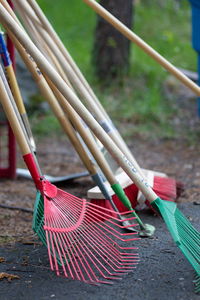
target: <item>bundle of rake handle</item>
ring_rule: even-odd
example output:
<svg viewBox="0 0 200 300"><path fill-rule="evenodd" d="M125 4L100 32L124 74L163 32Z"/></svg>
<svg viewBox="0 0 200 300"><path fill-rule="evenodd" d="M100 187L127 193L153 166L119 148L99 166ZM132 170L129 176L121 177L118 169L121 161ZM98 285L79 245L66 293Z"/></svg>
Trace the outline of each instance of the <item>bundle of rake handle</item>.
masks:
<svg viewBox="0 0 200 300"><path fill-rule="evenodd" d="M139 173L144 176L143 172L132 155L116 129L111 125L111 121L103 108L77 67L72 59L43 14L35 2L31 0L26 3L19 1L15 2L17 10L21 16L27 30L31 36L34 42L40 50L48 57L50 53L50 59L57 68L65 81L69 84L69 82L81 97L86 105L104 129L115 142L130 161L133 162ZM170 200L174 201L179 195L179 193L183 186L181 183L177 182L173 179L153 173L153 177L152 186L154 191L161 197L166 200ZM138 190L135 184L133 188L131 181L127 182L124 172L121 177L123 181L121 183L123 186L123 182L128 183L125 190L134 208L137 204L139 198L143 202L146 200L137 193ZM116 196L110 193L109 196L112 197L117 207L122 211L125 209ZM89 191L89 195L94 196L98 199L102 199L99 189L94 195L93 191ZM104 201L95 202L104 205ZM29 2L30 8L28 5Z"/></svg>
<svg viewBox="0 0 200 300"><path fill-rule="evenodd" d="M131 271L138 262L138 253L131 253L138 248L131 246L121 246L120 243L131 242L138 240L134 232L130 233L123 233L122 230L128 226L121 225L122 221L119 217L120 214L116 213L112 210L102 208L83 199L80 199L68 193L57 188L43 178L36 159L29 145L29 141L19 115L7 83L2 70L0 67L0 83L1 95L0 99L13 130L28 168L35 183L37 190L37 201L39 201L39 206L35 215L35 225L40 235L41 240L47 245L51 269L56 271L56 275L61 275L90 283L113 283L112 280L121 278L121 276ZM134 216L126 221L135 219Z"/></svg>
<svg viewBox="0 0 200 300"><path fill-rule="evenodd" d="M113 142L84 106L73 91L68 87L61 77L41 53L28 37L17 23L13 19L2 5L0 5L0 17L1 23L13 33L32 56L43 73L47 75L52 82L63 95L91 129L95 135L97 135L102 143L116 160L123 169L134 182L153 206L162 216L171 234L177 245L182 251L195 270L199 280L200 272L200 268L199 264L200 258L199 250L200 240L200 234L182 214L175 203L165 201L160 199L147 183L145 179L139 173L135 167L125 156ZM47 187L42 180L40 186L44 196L44 204L47 205L47 200L48 183ZM50 199L48 202L52 207L52 214L55 206L54 199ZM54 196L54 188L48 196ZM62 205L54 210L62 210ZM57 261L56 256L54 256L55 260ZM195 87L199 91L199 87ZM49 220L51 224L52 224L52 220ZM46 191L44 190L43 186L45 187ZM44 209L44 215L45 213L45 207Z"/></svg>
<svg viewBox="0 0 200 300"><path fill-rule="evenodd" d="M111 185L113 189L116 193L119 199L129 210L133 210L130 202L119 183L117 182L104 157L91 137L88 132L83 125L79 117L71 107L71 106L67 104L65 100L56 88L49 81L49 83L58 99L60 99L60 104L63 105L64 110L70 118L70 121L66 117L59 105L54 95L38 68L25 50L8 29L8 31L10 36L24 61L37 83L42 93L48 102L50 106L64 130L64 131L68 136L73 145L93 179L98 185L104 194L109 205L105 207L112 208L118 213L118 209L109 195L100 174L99 174L94 162L90 158L87 152L78 138L70 122L71 121L74 127L76 128L88 147L97 162L100 166ZM130 226L126 228L138 232L143 236L151 236L154 232L155 228L151 225L143 223L137 214L133 211L131 214L136 218L137 222L140 226L140 229L136 229ZM19 97L19 93L14 93L18 95L16 103L24 105L21 97ZM12 90L16 90L16 84L12 86L12 81L10 81ZM123 224L127 225L131 225L127 220L123 220ZM4 56L8 56L6 49L4 50ZM38 226L34 226L34 230L37 232ZM6 47L1 39L3 48L6 48ZM120 216L121 219L127 219L125 217ZM44 242L44 236L40 239ZM38 208L40 205L37 200L38 204Z"/></svg>

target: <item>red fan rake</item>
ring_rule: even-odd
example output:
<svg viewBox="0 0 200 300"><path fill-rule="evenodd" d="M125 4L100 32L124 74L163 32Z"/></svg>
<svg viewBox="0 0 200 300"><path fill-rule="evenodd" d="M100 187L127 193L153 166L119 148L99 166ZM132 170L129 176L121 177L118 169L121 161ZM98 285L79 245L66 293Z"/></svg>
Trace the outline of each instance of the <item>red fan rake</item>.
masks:
<svg viewBox="0 0 200 300"><path fill-rule="evenodd" d="M57 188L43 177L35 161L35 156L31 153L31 149L26 137L24 128L7 83L2 69L0 66L0 85L1 95L0 100L14 133L26 164L34 181L36 188L41 193L39 209L35 212L35 218L41 220L37 225L37 232L46 231L42 237L43 243L47 245L51 269L56 271L56 275L63 275L69 278L80 280L91 283L112 283L112 279L119 279L124 274L132 270L138 262L138 258L137 254L131 252L137 248L120 245L120 243L134 241L138 239L133 232L126 233L122 231L125 228L131 227L136 225L123 226L120 218L120 214L108 209L102 208L70 194ZM42 211L43 201L44 203L44 222ZM135 219L135 216L129 219ZM46 234L46 242L44 237Z"/></svg>
<svg viewBox="0 0 200 300"><path fill-rule="evenodd" d="M119 218L119 214L112 210L100 207L83 199L80 199L57 188L57 193L55 197L51 198L44 196L44 206L45 222L44 229L46 233L46 238L51 269L55 271L57 275L63 275L66 277L92 283L108 283L112 284L114 279L121 279L121 276L133 270L139 260L138 253L131 253L138 248L121 245L128 242L138 240L134 233L124 233L123 229L131 226L122 226L122 222Z"/></svg>

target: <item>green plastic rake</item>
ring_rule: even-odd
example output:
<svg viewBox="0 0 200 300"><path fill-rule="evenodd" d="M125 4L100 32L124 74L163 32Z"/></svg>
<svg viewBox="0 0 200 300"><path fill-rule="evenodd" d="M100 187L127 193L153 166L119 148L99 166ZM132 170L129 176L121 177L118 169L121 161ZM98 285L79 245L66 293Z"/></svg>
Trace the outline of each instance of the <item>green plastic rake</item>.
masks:
<svg viewBox="0 0 200 300"><path fill-rule="evenodd" d="M44 225L44 201L43 197L39 191L37 191L36 195L36 199L34 205L33 219L32 224L32 228L33 230L37 235L43 244L43 245L47 246L46 239L45 231L43 227Z"/></svg>
<svg viewBox="0 0 200 300"><path fill-rule="evenodd" d="M200 275L197 274L195 280L194 281L195 287L195 291L196 293L200 293Z"/></svg>
<svg viewBox="0 0 200 300"><path fill-rule="evenodd" d="M196 278L194 282L196 286L196 292L200 292L200 234L191 224L188 220L181 212L177 207L175 203L162 200L158 198L154 201L150 203L156 210L160 212L175 242L180 249L191 264L196 272Z"/></svg>
<svg viewBox="0 0 200 300"><path fill-rule="evenodd" d="M200 234L183 215L178 209L176 204L161 200L149 185L145 179L140 175L135 167L125 156L99 125L74 93L67 85L47 60L29 38L24 33L24 32L16 22L9 15L0 3L0 19L4 26L7 26L16 36L21 43L27 50L36 62L41 71L46 74L53 83L68 101L70 104L82 118L95 135L98 136L100 140L105 147L134 182L153 206L162 216L171 234L177 245L191 264L197 274L197 280L196 285L198 291L199 289L200 265L200 258L199 254L200 244Z"/></svg>

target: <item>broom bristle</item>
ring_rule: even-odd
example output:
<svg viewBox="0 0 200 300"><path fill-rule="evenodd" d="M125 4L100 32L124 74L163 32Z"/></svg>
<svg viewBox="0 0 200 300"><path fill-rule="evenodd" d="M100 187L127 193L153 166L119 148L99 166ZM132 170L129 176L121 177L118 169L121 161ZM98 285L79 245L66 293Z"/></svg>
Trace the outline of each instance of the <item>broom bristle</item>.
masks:
<svg viewBox="0 0 200 300"><path fill-rule="evenodd" d="M59 189L58 188L56 197L51 199L44 196L44 210L45 222L44 229L46 233L46 238L51 269L55 271L57 275L63 275L68 278L75 279L91 283L113 283L112 280L117 279L121 279L122 275L131 271L134 269L139 260L136 247L120 245L126 242L138 240L134 232L128 233L123 233L123 228L127 228L127 226L123 226L117 212L98 206L83 199L80 199ZM133 220L134 216L129 219Z"/></svg>
<svg viewBox="0 0 200 300"><path fill-rule="evenodd" d="M172 178L168 177L161 177L155 176L154 178L153 189L156 194L161 198L164 200L171 201L175 201L177 197L176 184L176 180Z"/></svg>
<svg viewBox="0 0 200 300"><path fill-rule="evenodd" d="M152 202L152 206L160 212L173 238L177 245L191 264L196 272L198 277L197 284L197 289L199 289L199 285L200 267L200 233L196 230L185 216L181 212L177 207L176 203L164 201L159 198Z"/></svg>

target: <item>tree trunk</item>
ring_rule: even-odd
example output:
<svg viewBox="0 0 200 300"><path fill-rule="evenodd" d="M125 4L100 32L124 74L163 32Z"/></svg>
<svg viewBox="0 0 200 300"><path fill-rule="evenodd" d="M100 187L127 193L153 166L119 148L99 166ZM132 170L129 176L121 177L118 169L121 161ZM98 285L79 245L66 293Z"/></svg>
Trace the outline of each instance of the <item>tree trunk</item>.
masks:
<svg viewBox="0 0 200 300"><path fill-rule="evenodd" d="M106 81L123 76L127 72L129 68L130 46L130 41L126 38L114 28L107 22L100 17L98 17L96 26L94 46L93 53L93 60L97 77L101 80ZM132 27L133 11L133 0L100 0L100 4L121 21L130 28Z"/></svg>

